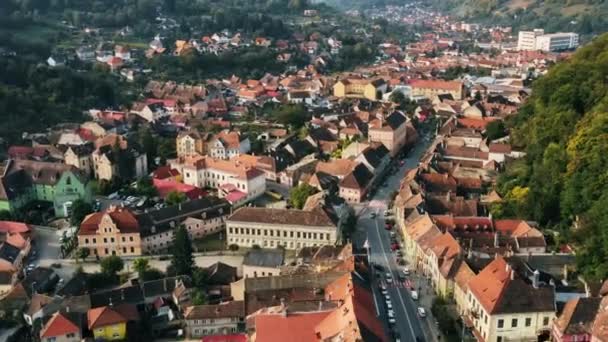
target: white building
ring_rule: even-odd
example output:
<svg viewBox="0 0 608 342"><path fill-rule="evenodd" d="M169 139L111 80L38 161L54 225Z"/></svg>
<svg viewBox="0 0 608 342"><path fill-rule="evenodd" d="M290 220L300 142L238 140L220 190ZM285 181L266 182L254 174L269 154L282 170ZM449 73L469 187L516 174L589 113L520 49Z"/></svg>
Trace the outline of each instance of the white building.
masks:
<svg viewBox="0 0 608 342"><path fill-rule="evenodd" d="M536 49L544 51L557 51L573 49L579 46L579 35L575 33L560 33L548 34L536 37Z"/></svg>
<svg viewBox="0 0 608 342"><path fill-rule="evenodd" d="M281 245L287 249L298 249L304 247L313 247L334 244L337 238L337 226L334 219L322 207L317 207L309 211L290 209L278 209L243 207L235 211L226 221L227 231L227 244L234 244L245 247L251 247L255 245L265 248L275 248Z"/></svg>
<svg viewBox="0 0 608 342"><path fill-rule="evenodd" d="M545 34L543 29L536 29L532 31L520 31L518 37L518 50L527 50L556 51L573 49L579 46L579 35L571 32L561 33Z"/></svg>
<svg viewBox="0 0 608 342"><path fill-rule="evenodd" d="M266 191L265 174L257 168L253 168L236 160L224 160L216 159L206 156L196 156L177 159L170 162L171 168L178 170L182 176L185 184L192 185L201 188L212 188L217 189L220 197L224 197L230 201L235 198L244 199L248 201L260 196Z"/></svg>

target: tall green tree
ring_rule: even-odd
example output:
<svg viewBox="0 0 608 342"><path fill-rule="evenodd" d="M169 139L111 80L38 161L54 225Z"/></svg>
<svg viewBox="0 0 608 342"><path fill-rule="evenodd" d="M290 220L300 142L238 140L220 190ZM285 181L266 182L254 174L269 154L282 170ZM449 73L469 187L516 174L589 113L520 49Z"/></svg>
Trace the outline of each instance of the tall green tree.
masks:
<svg viewBox="0 0 608 342"><path fill-rule="evenodd" d="M79 226L80 224L87 215L93 212L93 208L91 204L81 199L76 199L78 200L73 201L72 205L71 210L70 222L72 226Z"/></svg>
<svg viewBox="0 0 608 342"><path fill-rule="evenodd" d="M291 189L289 195L289 202L294 208L298 209L302 209L304 206L308 197L318 192L317 189L305 183L303 183Z"/></svg>
<svg viewBox="0 0 608 342"><path fill-rule="evenodd" d="M138 274L139 279L143 279L147 271L150 270L149 260L146 258L138 258L133 261L133 268Z"/></svg>
<svg viewBox="0 0 608 342"><path fill-rule="evenodd" d="M175 229L174 234L173 242L171 250L172 255L171 266L176 275L192 275L195 263L194 263L192 243L185 226L181 225Z"/></svg>
<svg viewBox="0 0 608 342"><path fill-rule="evenodd" d="M119 256L113 255L102 259L100 264L101 268L101 272L105 275L112 278L116 278L118 272L122 271L124 267L124 262Z"/></svg>

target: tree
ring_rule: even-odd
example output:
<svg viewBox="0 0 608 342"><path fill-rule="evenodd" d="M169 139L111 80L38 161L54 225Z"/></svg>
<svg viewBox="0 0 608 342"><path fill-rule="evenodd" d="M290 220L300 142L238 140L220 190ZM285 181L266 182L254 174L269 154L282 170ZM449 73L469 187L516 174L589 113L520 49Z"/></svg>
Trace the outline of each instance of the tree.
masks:
<svg viewBox="0 0 608 342"><path fill-rule="evenodd" d="M149 260L146 258L138 258L133 261L133 268L138 274L138 278L143 279L144 278L144 274L150 269Z"/></svg>
<svg viewBox="0 0 608 342"><path fill-rule="evenodd" d="M207 297L204 292L200 289L199 288L195 288L194 290L193 288L192 299L192 305L203 305L207 304Z"/></svg>
<svg viewBox="0 0 608 342"><path fill-rule="evenodd" d="M80 224L87 215L93 212L93 208L91 204L81 199L76 199L72 204L70 222L72 226L79 226Z"/></svg>
<svg viewBox="0 0 608 342"><path fill-rule="evenodd" d="M172 255L171 265L176 275L192 275L194 264L193 253L193 249L190 238L184 225L180 225L174 232L173 244L171 249Z"/></svg>
<svg viewBox="0 0 608 342"><path fill-rule="evenodd" d="M490 141L498 139L503 137L507 135L506 128L504 122L501 120L494 120L487 124L486 129L486 136Z"/></svg>
<svg viewBox="0 0 608 342"><path fill-rule="evenodd" d="M308 197L318 192L317 189L305 183L303 183L295 187L290 190L289 195L290 196L289 201L292 206L297 209L302 209Z"/></svg>
<svg viewBox="0 0 608 342"><path fill-rule="evenodd" d="M198 267L194 269L192 277L193 283L195 287L204 288L207 286L208 276L207 270L203 268Z"/></svg>
<svg viewBox="0 0 608 342"><path fill-rule="evenodd" d="M124 263L122 259L118 256L112 255L102 259L100 264L102 273L111 278L115 278L120 271L124 269Z"/></svg>
<svg viewBox="0 0 608 342"><path fill-rule="evenodd" d="M141 196L147 196L149 199L158 195L158 191L157 190L154 186L153 182L151 178L146 176L139 179L136 184L137 186L137 194Z"/></svg>
<svg viewBox="0 0 608 342"><path fill-rule="evenodd" d="M167 194L167 195L165 199L165 203L170 206L178 204L186 201L186 196L184 193L176 191L172 191Z"/></svg>
<svg viewBox="0 0 608 342"><path fill-rule="evenodd" d="M298 129L304 125L310 118L310 116L306 109L303 105L283 105L271 112L271 117L278 122L285 125L291 125L294 129Z"/></svg>
<svg viewBox="0 0 608 342"><path fill-rule="evenodd" d="M389 95L389 100L394 103L400 105L407 100L404 94L400 91L398 91L394 90L393 92L392 90L390 97Z"/></svg>
<svg viewBox="0 0 608 342"><path fill-rule="evenodd" d="M75 256L76 260L80 260L84 261L90 254L90 252L89 248L83 247L76 249Z"/></svg>
<svg viewBox="0 0 608 342"><path fill-rule="evenodd" d="M0 210L0 220L13 220L13 216L10 211L6 210Z"/></svg>

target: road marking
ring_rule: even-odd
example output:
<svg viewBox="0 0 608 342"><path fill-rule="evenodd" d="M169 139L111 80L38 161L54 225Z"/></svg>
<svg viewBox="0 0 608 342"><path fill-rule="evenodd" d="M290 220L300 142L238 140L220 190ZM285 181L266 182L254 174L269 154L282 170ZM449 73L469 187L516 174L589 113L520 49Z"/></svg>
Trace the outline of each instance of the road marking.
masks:
<svg viewBox="0 0 608 342"><path fill-rule="evenodd" d="M414 331L413 326L410 320L409 314L406 307L400 292L397 289L397 297L398 297L406 316L406 319L408 323L413 340L414 341L416 341L416 335ZM382 240L379 232L378 221L379 220L375 220L376 229L376 233L379 241L381 250L387 266L392 277L394 278L393 270L391 269L389 261L386 255L386 252L382 243Z"/></svg>

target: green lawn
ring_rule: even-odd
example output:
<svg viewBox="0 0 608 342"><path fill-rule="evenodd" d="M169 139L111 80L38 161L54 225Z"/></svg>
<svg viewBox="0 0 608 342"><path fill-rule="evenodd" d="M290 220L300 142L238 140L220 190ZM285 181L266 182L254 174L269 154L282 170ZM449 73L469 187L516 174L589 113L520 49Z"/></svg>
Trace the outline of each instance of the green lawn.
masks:
<svg viewBox="0 0 608 342"><path fill-rule="evenodd" d="M220 232L206 237L201 239L197 239L193 241L193 245L196 252L217 251L221 250L225 250L225 240L226 236L224 232ZM219 238L221 234L221 239Z"/></svg>

